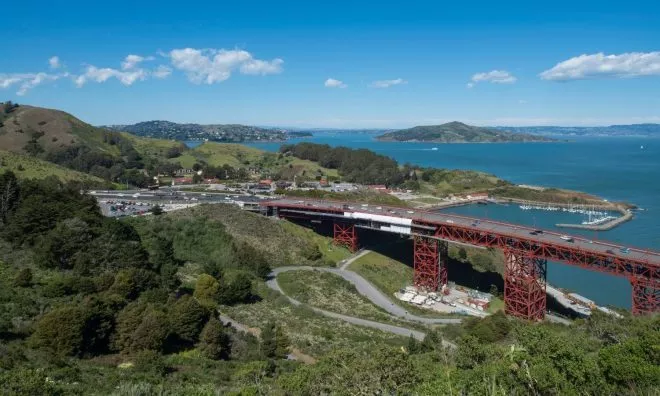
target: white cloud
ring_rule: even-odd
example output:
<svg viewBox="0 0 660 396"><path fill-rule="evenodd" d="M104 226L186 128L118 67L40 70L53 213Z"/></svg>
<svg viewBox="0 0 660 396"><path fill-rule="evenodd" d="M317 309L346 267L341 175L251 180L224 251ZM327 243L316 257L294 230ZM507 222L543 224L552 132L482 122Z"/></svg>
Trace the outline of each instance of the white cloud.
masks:
<svg viewBox="0 0 660 396"><path fill-rule="evenodd" d="M375 81L369 85L372 87L375 88L388 88L394 85L406 84L408 82L400 78L396 78L398 79L388 80L383 80Z"/></svg>
<svg viewBox="0 0 660 396"><path fill-rule="evenodd" d="M162 79L167 78L172 73L172 69L170 67L163 65L159 65L152 73L152 74L155 78Z"/></svg>
<svg viewBox="0 0 660 396"><path fill-rule="evenodd" d="M517 103L522 104L527 104L528 102L527 100L521 99L517 101L519 102Z"/></svg>
<svg viewBox="0 0 660 396"><path fill-rule="evenodd" d="M660 75L660 52L633 52L616 55L606 55L603 53L598 53L589 55L585 54L575 57L569 59L559 63L550 69L543 71L540 75L541 79L545 80L564 81L595 78L625 78L655 75Z"/></svg>
<svg viewBox="0 0 660 396"><path fill-rule="evenodd" d="M129 70L134 68L140 63L146 61L154 60L155 58L151 56L147 57L143 57L138 55L130 54L124 60L121 65L123 71L124 70Z"/></svg>
<svg viewBox="0 0 660 396"><path fill-rule="evenodd" d="M203 83L210 84L222 82L230 78L232 72L237 69L243 74L258 74L263 75L280 73L282 69L283 60L278 58L268 61L256 59L248 52L244 50L206 49L183 48L170 51L169 56L173 66L177 69L185 72L191 82L198 84Z"/></svg>
<svg viewBox="0 0 660 396"><path fill-rule="evenodd" d="M329 78L325 81L324 86L328 88L346 88L347 86L346 84L339 80L331 78Z"/></svg>
<svg viewBox="0 0 660 396"><path fill-rule="evenodd" d="M49 65L51 69L57 69L61 67L61 65L60 60L58 56L54 56L50 58L49 59Z"/></svg>
<svg viewBox="0 0 660 396"><path fill-rule="evenodd" d="M244 74L258 75L276 74L282 72L282 64L285 62L281 59L277 58L270 61L257 60L255 59L247 62L240 66L240 72Z"/></svg>
<svg viewBox="0 0 660 396"><path fill-rule="evenodd" d="M467 85L468 88L472 88L478 83L483 82L487 82L499 84L511 84L516 82L517 78L513 75L507 71L501 70L494 70L489 72L479 73L473 75L470 82Z"/></svg>
<svg viewBox="0 0 660 396"><path fill-rule="evenodd" d="M43 83L57 80L62 77L67 75L65 74L58 75L41 72L36 74L30 78L24 80L21 85L16 95L23 96L30 90L34 88Z"/></svg>
<svg viewBox="0 0 660 396"><path fill-rule="evenodd" d="M90 65L87 68L84 74L77 76L74 80L76 86L80 88L88 82L92 81L93 82L101 83L105 82L111 78L115 78L121 82L124 86L129 86L136 82L145 80L149 74L145 69L137 69L126 71L122 71L110 68L100 68Z"/></svg>
<svg viewBox="0 0 660 396"><path fill-rule="evenodd" d="M37 73L26 73L4 74L0 74L0 88L8 88L14 85L19 85L19 90L15 93L20 96L24 96L30 90L42 84L60 79L60 78L68 76L68 73L55 74L51 74L43 72Z"/></svg>

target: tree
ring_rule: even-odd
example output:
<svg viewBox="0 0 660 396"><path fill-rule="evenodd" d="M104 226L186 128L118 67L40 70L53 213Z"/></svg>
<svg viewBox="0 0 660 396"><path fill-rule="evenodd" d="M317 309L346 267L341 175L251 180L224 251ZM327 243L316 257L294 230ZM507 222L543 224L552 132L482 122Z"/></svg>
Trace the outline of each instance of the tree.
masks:
<svg viewBox="0 0 660 396"><path fill-rule="evenodd" d="M411 334L408 340L407 348L407 352L410 354L416 354L420 352L421 352L421 346L419 342L414 338L412 334Z"/></svg>
<svg viewBox="0 0 660 396"><path fill-rule="evenodd" d="M16 207L19 201L20 192L17 179L14 173L10 171L7 171L0 175L0 225L4 225L6 222L9 215Z"/></svg>
<svg viewBox="0 0 660 396"><path fill-rule="evenodd" d="M45 315L37 322L35 331L30 338L29 342L32 347L41 348L45 348L58 355L69 356L77 356L81 355L84 349L83 337L86 321L86 313L81 308L74 306L67 306L51 311Z"/></svg>
<svg viewBox="0 0 660 396"><path fill-rule="evenodd" d="M263 330L261 334L262 344L261 348L263 356L267 358L281 359L287 357L290 343L288 338L280 327L271 322L268 322Z"/></svg>
<svg viewBox="0 0 660 396"><path fill-rule="evenodd" d="M14 286L21 287L28 287L32 285L32 279L33 277L32 272L30 268L23 268L15 277L13 282Z"/></svg>
<svg viewBox="0 0 660 396"><path fill-rule="evenodd" d="M196 342L204 324L209 316L209 311L192 297L188 295L184 295L175 302L168 314L172 332L183 342L191 345Z"/></svg>
<svg viewBox="0 0 660 396"><path fill-rule="evenodd" d="M161 206L157 204L153 208L152 206L151 210L150 210L152 214L157 216L162 214L164 211Z"/></svg>
<svg viewBox="0 0 660 396"><path fill-rule="evenodd" d="M201 333L199 347L201 353L207 358L217 360L226 357L229 353L230 339L225 333L222 324L213 315L205 325Z"/></svg>
<svg viewBox="0 0 660 396"><path fill-rule="evenodd" d="M37 249L37 260L41 266L48 268L69 269L73 268L76 255L88 246L93 237L89 225L81 219L75 218L59 221L55 228L45 235L40 245Z"/></svg>
<svg viewBox="0 0 660 396"><path fill-rule="evenodd" d="M110 287L109 292L130 300L137 298L142 292L151 288L158 286L158 283L153 272L147 270L131 268L129 269L120 270L115 277L114 284Z"/></svg>
<svg viewBox="0 0 660 396"><path fill-rule="evenodd" d="M224 304L230 305L249 301L252 295L252 282L249 276L240 272L228 286L221 290L220 295L220 302Z"/></svg>
<svg viewBox="0 0 660 396"><path fill-rule="evenodd" d="M158 351L162 351L169 332L169 325L166 314L162 311L155 309L153 309L148 311L132 335L131 351L151 350Z"/></svg>
<svg viewBox="0 0 660 396"><path fill-rule="evenodd" d="M196 283L195 289L193 294L195 298L205 305L215 305L215 304L219 296L220 283L212 276L207 274L201 274Z"/></svg>

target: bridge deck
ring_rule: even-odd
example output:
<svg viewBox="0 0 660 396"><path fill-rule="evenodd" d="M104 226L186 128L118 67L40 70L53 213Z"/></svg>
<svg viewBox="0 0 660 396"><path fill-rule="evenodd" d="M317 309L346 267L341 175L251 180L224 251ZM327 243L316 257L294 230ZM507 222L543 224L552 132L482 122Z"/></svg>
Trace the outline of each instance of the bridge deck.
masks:
<svg viewBox="0 0 660 396"><path fill-rule="evenodd" d="M316 200L289 198L263 202L262 206L297 209L331 214L360 213L388 216L412 220L413 224L425 225L426 224L439 225L492 234L535 242L539 244L550 245L579 251L583 253L615 258L619 260L639 262L654 268L651 273L660 274L660 253L631 247L627 252L623 251L624 246L609 242L593 240L582 237L572 236L572 242L561 239L562 234L552 231L542 230L543 232L535 235L531 233L538 229L495 221L472 218L446 213L430 212L416 209L386 206L374 204L367 204L322 200Z"/></svg>

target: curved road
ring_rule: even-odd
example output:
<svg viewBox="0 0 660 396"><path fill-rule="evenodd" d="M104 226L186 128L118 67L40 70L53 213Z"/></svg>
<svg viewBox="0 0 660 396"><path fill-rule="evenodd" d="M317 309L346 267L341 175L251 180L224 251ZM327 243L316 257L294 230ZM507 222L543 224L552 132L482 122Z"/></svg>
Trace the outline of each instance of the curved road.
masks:
<svg viewBox="0 0 660 396"><path fill-rule="evenodd" d="M406 320L427 324L458 324L462 320L457 318L437 319L420 317L409 313L403 308L395 304L363 277L352 271L345 269L350 263L370 251L362 251L344 262L341 268L298 266L289 266L276 268L269 275L269 279L266 283L272 289L281 293L294 305L301 305L301 302L286 295L277 282L277 275L284 272L299 270L318 270L331 273L340 276L353 284L359 293L367 298L373 303L386 311L392 316ZM312 310L325 316L345 321L354 324L373 328L403 336L412 336L420 341L425 337L425 333L419 331L337 313L310 306ZM449 347L456 347L453 343L443 340L443 345Z"/></svg>
<svg viewBox="0 0 660 396"><path fill-rule="evenodd" d="M394 303L385 295L377 289L369 282L358 274L349 270L343 270L336 268L324 267L296 266L276 267L270 274L271 279L266 283L273 289L282 292L281 288L277 285L276 276L283 272L302 270L316 270L331 273L340 276L354 285L359 293L367 298L374 304L383 309L393 316L409 321L413 321L425 324L457 324L461 323L462 319L456 318L427 318L414 315L405 310L404 308Z"/></svg>

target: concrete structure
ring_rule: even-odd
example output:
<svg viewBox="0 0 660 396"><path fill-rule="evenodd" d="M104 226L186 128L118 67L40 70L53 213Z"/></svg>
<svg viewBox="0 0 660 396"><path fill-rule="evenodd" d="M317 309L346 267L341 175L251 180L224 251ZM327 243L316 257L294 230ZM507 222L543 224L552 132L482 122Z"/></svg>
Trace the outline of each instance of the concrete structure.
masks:
<svg viewBox="0 0 660 396"><path fill-rule="evenodd" d="M543 319L546 309L546 282L547 260L555 261L628 278L633 286L633 313L640 314L660 311L660 253L631 248L627 250L616 244L575 237L569 240L562 239L560 234L499 222L489 221L449 214L394 207L374 206L365 204L322 200L284 199L260 202L264 214L307 221L322 221L334 223L335 241L353 250L357 248L357 228L361 228L407 235L414 237L414 258L415 284L419 287L435 291L446 283L445 256L446 242L454 242L503 250L506 260L504 277L505 289L505 310L508 314L532 320Z"/></svg>

